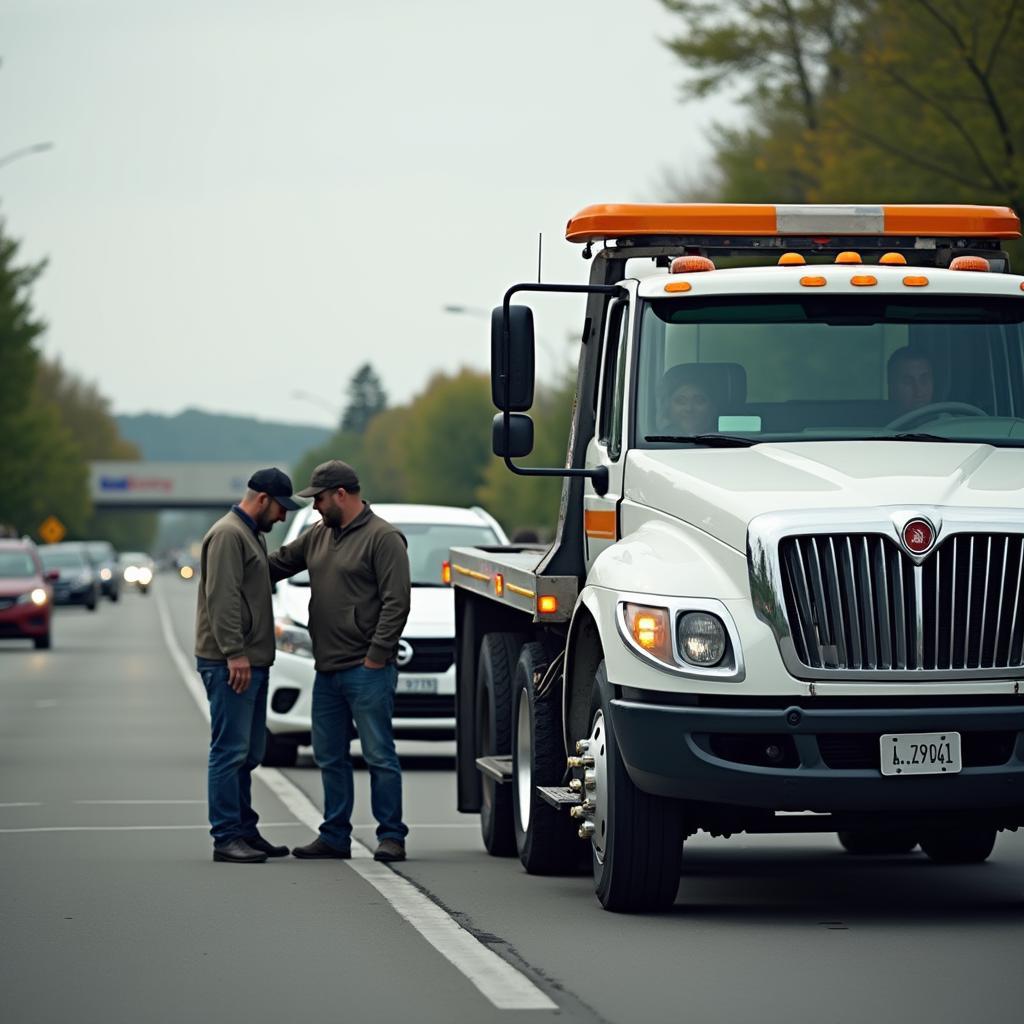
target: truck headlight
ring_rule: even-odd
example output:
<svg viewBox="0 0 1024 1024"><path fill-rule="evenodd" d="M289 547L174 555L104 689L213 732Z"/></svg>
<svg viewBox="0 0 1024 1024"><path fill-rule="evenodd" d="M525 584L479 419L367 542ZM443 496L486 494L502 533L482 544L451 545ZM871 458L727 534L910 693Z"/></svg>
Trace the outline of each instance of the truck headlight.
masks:
<svg viewBox="0 0 1024 1024"><path fill-rule="evenodd" d="M679 620L677 630L677 638L680 653L687 662L695 666L704 667L714 666L721 662L727 651L727 635L724 625L718 617L710 613L693 611L682 615Z"/></svg>
<svg viewBox="0 0 1024 1024"><path fill-rule="evenodd" d="M309 631L288 619L276 619L275 624L275 644L277 649L283 652L307 658L313 658L313 651Z"/></svg>
<svg viewBox="0 0 1024 1024"><path fill-rule="evenodd" d="M660 661L670 665L675 664L671 648L670 626L668 609L627 603L624 608L626 623L634 642L646 653Z"/></svg>

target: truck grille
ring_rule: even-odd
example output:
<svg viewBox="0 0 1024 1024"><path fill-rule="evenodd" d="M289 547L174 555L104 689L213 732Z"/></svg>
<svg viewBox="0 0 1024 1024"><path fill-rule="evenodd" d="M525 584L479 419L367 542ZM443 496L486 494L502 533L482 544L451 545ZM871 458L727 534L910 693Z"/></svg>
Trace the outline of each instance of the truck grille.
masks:
<svg viewBox="0 0 1024 1024"><path fill-rule="evenodd" d="M784 601L797 659L809 668L848 670L902 670L934 672L980 669L1016 669L1024 665L1024 610L1020 599L1024 558L1024 534L976 533L950 535L918 565L893 541L876 533L786 536L778 544Z"/></svg>

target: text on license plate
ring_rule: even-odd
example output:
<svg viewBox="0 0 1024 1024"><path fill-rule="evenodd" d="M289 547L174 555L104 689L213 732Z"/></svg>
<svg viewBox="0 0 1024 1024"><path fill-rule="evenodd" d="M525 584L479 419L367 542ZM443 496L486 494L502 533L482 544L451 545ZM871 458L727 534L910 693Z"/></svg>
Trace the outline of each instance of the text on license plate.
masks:
<svg viewBox="0 0 1024 1024"><path fill-rule="evenodd" d="M881 772L885 776L932 774L952 774L960 772L962 767L960 734L956 732L936 733L888 734L880 736Z"/></svg>
<svg viewBox="0 0 1024 1024"><path fill-rule="evenodd" d="M428 677L409 677L400 675L397 684L397 693L437 694L437 679Z"/></svg>

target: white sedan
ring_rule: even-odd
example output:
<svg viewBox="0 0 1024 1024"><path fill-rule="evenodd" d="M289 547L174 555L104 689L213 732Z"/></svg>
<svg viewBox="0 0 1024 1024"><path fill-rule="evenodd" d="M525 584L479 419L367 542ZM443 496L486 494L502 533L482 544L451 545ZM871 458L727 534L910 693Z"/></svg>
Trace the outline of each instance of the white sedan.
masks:
<svg viewBox="0 0 1024 1024"><path fill-rule="evenodd" d="M412 581L411 612L398 649L399 674L393 722L396 734L424 739L452 739L455 724L454 593L443 581L442 572L451 546L483 546L509 543L499 524L484 509L412 504L375 504L372 511L398 528L407 539ZM309 744L314 670L308 624L309 578L305 571L277 585L274 597L276 660L270 674L265 765L294 765L299 744ZM288 525L286 544L317 522L321 516L309 505L298 511Z"/></svg>

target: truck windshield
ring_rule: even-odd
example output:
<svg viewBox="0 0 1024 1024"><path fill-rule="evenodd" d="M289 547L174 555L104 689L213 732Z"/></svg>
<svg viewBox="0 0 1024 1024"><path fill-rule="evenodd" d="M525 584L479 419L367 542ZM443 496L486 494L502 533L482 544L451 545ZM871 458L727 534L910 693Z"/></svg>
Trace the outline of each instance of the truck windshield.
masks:
<svg viewBox="0 0 1024 1024"><path fill-rule="evenodd" d="M663 299L643 303L634 410L637 445L656 448L735 442L883 439L981 442L1024 447L1024 298L976 296L779 296Z"/></svg>

